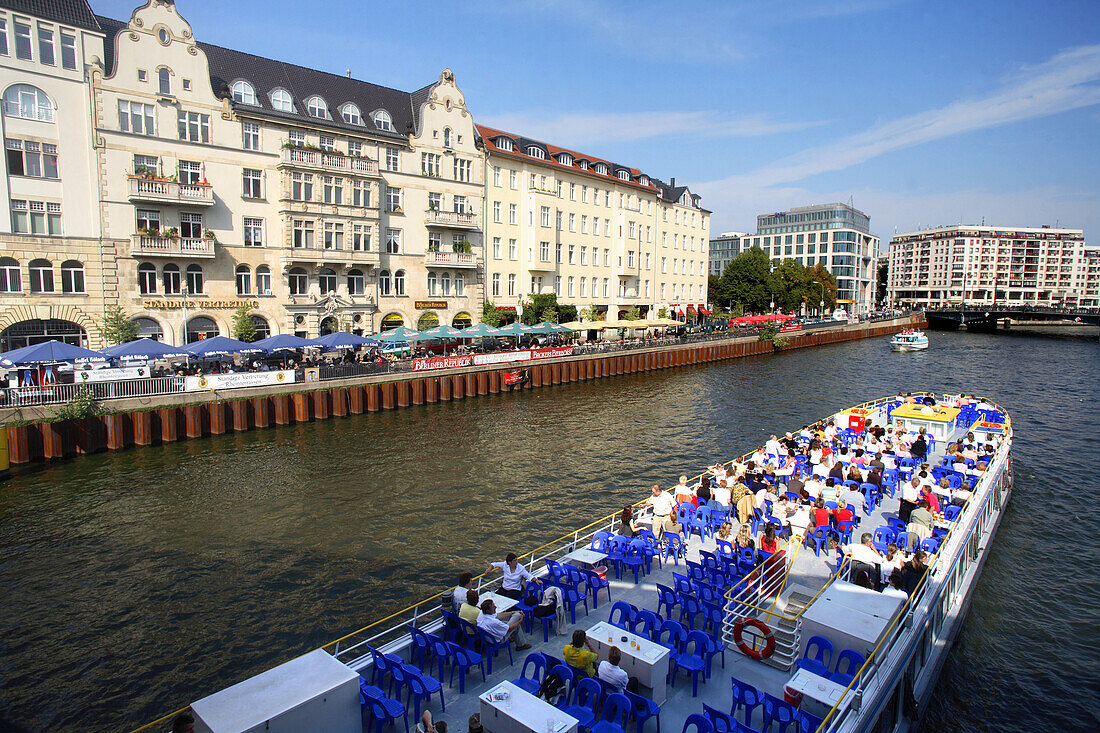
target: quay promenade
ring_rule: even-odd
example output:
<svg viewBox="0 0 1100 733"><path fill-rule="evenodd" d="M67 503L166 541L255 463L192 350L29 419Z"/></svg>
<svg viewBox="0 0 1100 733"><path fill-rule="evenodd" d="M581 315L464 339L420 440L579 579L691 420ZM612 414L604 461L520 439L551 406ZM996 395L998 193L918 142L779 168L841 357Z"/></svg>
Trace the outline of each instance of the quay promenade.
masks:
<svg viewBox="0 0 1100 733"><path fill-rule="evenodd" d="M52 421L55 408L40 406L15 407L0 411L0 424L7 425L8 458L13 465L200 438L213 435L298 424L320 420L550 386L652 370L672 368L889 335L906 328L924 326L924 315L916 314L890 320L834 326L784 334L789 340L781 349L769 341L758 341L755 335L608 352L581 353L529 362L467 366L336 379L321 383L308 383L137 397L109 401L106 414L76 420Z"/></svg>

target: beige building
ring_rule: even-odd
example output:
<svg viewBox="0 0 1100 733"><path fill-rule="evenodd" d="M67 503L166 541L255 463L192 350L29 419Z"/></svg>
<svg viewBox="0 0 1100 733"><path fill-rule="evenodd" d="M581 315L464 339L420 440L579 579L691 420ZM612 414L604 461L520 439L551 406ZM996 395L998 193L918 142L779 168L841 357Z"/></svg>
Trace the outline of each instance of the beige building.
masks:
<svg viewBox="0 0 1100 733"><path fill-rule="evenodd" d="M0 349L51 336L102 347L99 322L106 307L117 304L138 321L142 333L176 343L214 334L230 335L233 309L247 302L259 335L290 333L312 336L338 328L367 333L398 325L414 326L428 310L446 324L475 321L483 296L481 220L484 164L473 123L453 75L446 69L434 83L409 93L198 42L173 3L151 0L124 22L93 15L86 3L45 4L33 16L15 11L27 3L0 0L0 65L12 81L5 85L3 116L8 168L4 183L10 216L0 223L0 307Z"/></svg>
<svg viewBox="0 0 1100 733"><path fill-rule="evenodd" d="M888 296L891 303L918 306L1002 304L1016 306L1100 306L1100 248L1087 246L1081 229L1016 228L958 225L897 234L891 239L889 257Z"/></svg>
<svg viewBox="0 0 1100 733"><path fill-rule="evenodd" d="M478 125L485 150L485 257L487 298L498 306L519 306L527 295L555 293L560 303L595 309L616 318L636 306L644 316L666 306L706 303L709 214L686 187L660 181L636 169L510 133Z"/></svg>

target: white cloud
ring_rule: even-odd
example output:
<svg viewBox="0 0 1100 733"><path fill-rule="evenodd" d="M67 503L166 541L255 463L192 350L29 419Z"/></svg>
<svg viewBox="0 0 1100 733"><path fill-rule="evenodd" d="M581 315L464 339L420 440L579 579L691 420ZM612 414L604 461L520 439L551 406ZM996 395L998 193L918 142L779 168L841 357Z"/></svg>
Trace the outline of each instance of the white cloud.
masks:
<svg viewBox="0 0 1100 733"><path fill-rule="evenodd" d="M522 112L480 117L479 122L494 128L571 148L581 148L599 143L620 143L665 136L738 137L753 137L800 130L824 123L816 122L783 122L771 120L765 115L735 115L713 111L658 111L619 113L599 113L581 112L557 114L534 112Z"/></svg>
<svg viewBox="0 0 1100 733"><path fill-rule="evenodd" d="M749 173L736 175L707 185L712 190L717 187L756 188L796 182L817 174L841 170L890 152L961 134L1000 126L1024 120L1048 116L1100 103L1100 44L1067 50L1041 64L1024 69L995 92L982 97L960 100L947 105L875 126L866 131L798 153Z"/></svg>

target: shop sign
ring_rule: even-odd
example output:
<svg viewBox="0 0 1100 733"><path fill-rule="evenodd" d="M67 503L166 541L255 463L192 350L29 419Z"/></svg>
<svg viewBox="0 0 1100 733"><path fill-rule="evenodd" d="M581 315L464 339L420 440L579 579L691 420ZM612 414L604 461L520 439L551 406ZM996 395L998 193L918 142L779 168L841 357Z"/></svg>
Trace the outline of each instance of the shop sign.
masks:
<svg viewBox="0 0 1100 733"><path fill-rule="evenodd" d="M295 379L295 372L287 371L235 373L185 377L185 391L198 391L243 388L293 383Z"/></svg>
<svg viewBox="0 0 1100 733"><path fill-rule="evenodd" d="M559 347L545 348L532 350L532 358L537 359L554 358L558 357L571 356L574 354L574 347Z"/></svg>
<svg viewBox="0 0 1100 733"><path fill-rule="evenodd" d="M532 360L531 351L526 350L522 351L489 353L487 354L477 354L473 357L475 365L479 365L496 364Z"/></svg>
<svg viewBox="0 0 1100 733"><path fill-rule="evenodd" d="M420 371L436 369L455 368L469 366L473 363L473 357L469 356L456 356L452 357L436 357L415 359L413 363L413 371Z"/></svg>
<svg viewBox="0 0 1100 733"><path fill-rule="evenodd" d="M153 310L191 309L202 310L234 310L242 306L250 308L259 308L259 301L239 300L145 300L141 303L143 308Z"/></svg>
<svg viewBox="0 0 1100 733"><path fill-rule="evenodd" d="M419 310L424 309L444 309L448 308L448 303L445 301L414 301L414 307Z"/></svg>

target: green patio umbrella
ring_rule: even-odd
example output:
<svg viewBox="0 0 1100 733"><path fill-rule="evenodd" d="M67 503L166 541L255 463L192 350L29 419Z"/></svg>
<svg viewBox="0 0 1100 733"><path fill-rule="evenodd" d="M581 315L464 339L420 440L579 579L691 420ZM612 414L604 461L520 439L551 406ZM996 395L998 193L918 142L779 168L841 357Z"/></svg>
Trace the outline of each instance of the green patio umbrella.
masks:
<svg viewBox="0 0 1100 733"><path fill-rule="evenodd" d="M410 329L402 326L384 332L374 337L378 340L385 342L399 342L403 341L412 342L431 339L431 336L424 337L421 332L414 329Z"/></svg>
<svg viewBox="0 0 1100 733"><path fill-rule="evenodd" d="M556 327L555 329L556 324L546 321L545 321L530 327L530 333L545 335L551 334L557 332Z"/></svg>
<svg viewBox="0 0 1100 733"><path fill-rule="evenodd" d="M420 332L422 336L429 337L435 339L455 339L464 337L463 332L450 326L444 325L440 325L433 328Z"/></svg>
<svg viewBox="0 0 1100 733"><path fill-rule="evenodd" d="M501 335L499 329L483 323L474 326L468 327L461 330L462 338L484 338Z"/></svg>
<svg viewBox="0 0 1100 733"><path fill-rule="evenodd" d="M515 322L504 327L501 327L498 331L499 335L504 336L517 338L522 335L532 333L531 327L526 326L518 322Z"/></svg>

